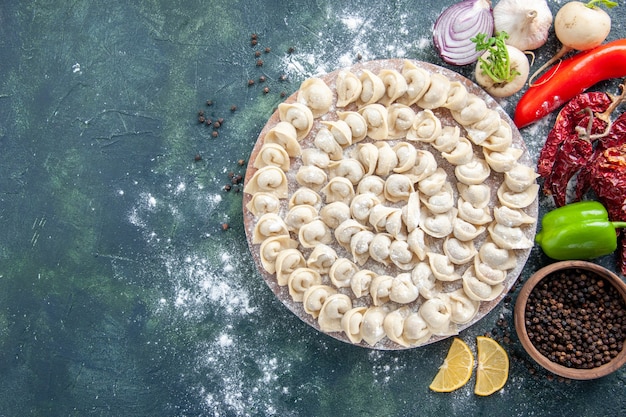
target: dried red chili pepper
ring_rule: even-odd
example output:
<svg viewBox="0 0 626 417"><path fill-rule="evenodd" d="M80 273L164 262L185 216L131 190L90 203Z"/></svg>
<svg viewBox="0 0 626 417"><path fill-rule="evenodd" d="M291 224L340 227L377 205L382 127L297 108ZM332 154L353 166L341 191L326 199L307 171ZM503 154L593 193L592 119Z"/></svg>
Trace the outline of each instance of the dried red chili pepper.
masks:
<svg viewBox="0 0 626 417"><path fill-rule="evenodd" d="M576 137L563 143L556 153L556 158L551 175L544 181L544 191L548 194L552 194L555 203L557 207L566 205L566 193L568 184L570 180L579 170L587 165L593 153L593 146L590 141Z"/></svg>
<svg viewBox="0 0 626 417"><path fill-rule="evenodd" d="M612 102L611 98L608 94L601 92L590 92L588 93L580 94L568 102L558 114L554 126L549 133L545 143L540 153L538 164L538 172L542 177L546 178L551 175L559 147L565 142L579 137L579 129L588 129L590 114L584 109L588 109L594 112L603 112L608 109ZM596 134L606 128L606 123L599 119L595 119L588 134Z"/></svg>
<svg viewBox="0 0 626 417"><path fill-rule="evenodd" d="M579 53L555 65L537 80L522 96L517 105L514 116L514 121L517 127L521 128L536 122L593 85L603 80L622 77L626 76L626 39L620 39L605 44L593 49Z"/></svg>

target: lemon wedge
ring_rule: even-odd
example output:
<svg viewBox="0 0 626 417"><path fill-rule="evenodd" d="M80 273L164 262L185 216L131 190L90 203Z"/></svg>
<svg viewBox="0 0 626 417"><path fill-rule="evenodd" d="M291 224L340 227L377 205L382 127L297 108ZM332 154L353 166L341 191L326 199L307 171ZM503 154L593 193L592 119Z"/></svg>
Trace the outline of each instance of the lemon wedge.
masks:
<svg viewBox="0 0 626 417"><path fill-rule="evenodd" d="M444 361L429 387L432 390L436 392L451 392L465 385L469 380L471 376L474 364L474 358L470 349L466 343L458 338L455 337Z"/></svg>
<svg viewBox="0 0 626 417"><path fill-rule="evenodd" d="M498 342L488 337L482 336L477 336L477 368L476 375L475 394L481 396L488 396L502 389L507 381L509 372L509 359L507 353Z"/></svg>

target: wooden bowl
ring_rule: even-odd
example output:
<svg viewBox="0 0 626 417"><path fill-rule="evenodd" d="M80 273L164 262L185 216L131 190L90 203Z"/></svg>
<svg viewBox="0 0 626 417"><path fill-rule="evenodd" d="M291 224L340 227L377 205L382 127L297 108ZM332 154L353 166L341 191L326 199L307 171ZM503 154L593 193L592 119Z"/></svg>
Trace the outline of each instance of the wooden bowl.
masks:
<svg viewBox="0 0 626 417"><path fill-rule="evenodd" d="M516 301L514 313L515 328L522 345L529 355L540 365L548 371L566 378L580 380L596 379L607 375L620 368L626 361L626 342L624 342L622 350L609 362L595 368L583 369L568 367L552 361L541 353L533 344L528 335L525 317L526 307L530 294L538 283L545 278L555 272L570 269L583 269L594 273L603 278L612 285L626 302L626 285L617 275L605 268L594 263L583 261L564 261L551 264L539 270L524 284Z"/></svg>

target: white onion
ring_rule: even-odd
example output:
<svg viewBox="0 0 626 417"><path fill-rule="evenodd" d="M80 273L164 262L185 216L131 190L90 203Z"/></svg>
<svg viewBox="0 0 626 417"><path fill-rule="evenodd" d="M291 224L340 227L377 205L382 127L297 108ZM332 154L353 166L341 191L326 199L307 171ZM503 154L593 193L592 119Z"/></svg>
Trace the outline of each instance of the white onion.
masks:
<svg viewBox="0 0 626 417"><path fill-rule="evenodd" d="M464 0L449 7L437 18L433 30L433 42L439 54L445 62L455 65L466 65L477 61L482 52L476 50L475 43L470 40L481 32L489 37L493 36L494 24L490 0Z"/></svg>

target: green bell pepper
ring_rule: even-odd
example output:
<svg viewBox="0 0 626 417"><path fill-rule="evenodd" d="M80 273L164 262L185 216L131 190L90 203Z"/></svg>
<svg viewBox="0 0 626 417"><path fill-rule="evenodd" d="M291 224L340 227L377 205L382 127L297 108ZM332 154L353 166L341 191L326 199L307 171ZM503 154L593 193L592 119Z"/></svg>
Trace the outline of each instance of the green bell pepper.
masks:
<svg viewBox="0 0 626 417"><path fill-rule="evenodd" d="M541 246L545 254L551 258L559 260L584 259L590 259L609 254L615 251L617 247L617 235L616 228L626 227L626 222L611 222L608 217L608 212L602 204L596 201L584 201L570 204L553 210L545 215L542 220L542 230L534 236L536 243Z"/></svg>

